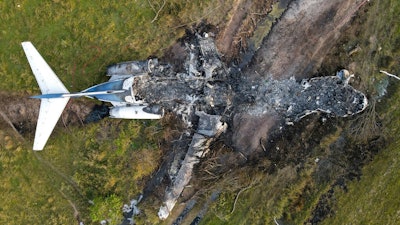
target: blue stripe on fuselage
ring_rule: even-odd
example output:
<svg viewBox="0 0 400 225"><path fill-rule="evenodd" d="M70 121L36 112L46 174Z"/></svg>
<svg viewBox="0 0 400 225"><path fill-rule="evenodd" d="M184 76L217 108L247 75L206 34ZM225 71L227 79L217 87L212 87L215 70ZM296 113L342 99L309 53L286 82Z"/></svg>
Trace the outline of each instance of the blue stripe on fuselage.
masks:
<svg viewBox="0 0 400 225"><path fill-rule="evenodd" d="M122 90L124 79L120 79L122 80L116 80L99 84L91 87L81 92L83 93L94 92L103 91L118 90ZM101 101L112 102L125 102L125 96L126 96L130 95L130 91L127 90L125 93L109 94L102 94L87 96L88 97L97 99Z"/></svg>
<svg viewBox="0 0 400 225"><path fill-rule="evenodd" d="M41 95L31 96L30 98L40 99L47 98L62 98L63 96L63 94L62 93L58 93L56 94L47 94Z"/></svg>

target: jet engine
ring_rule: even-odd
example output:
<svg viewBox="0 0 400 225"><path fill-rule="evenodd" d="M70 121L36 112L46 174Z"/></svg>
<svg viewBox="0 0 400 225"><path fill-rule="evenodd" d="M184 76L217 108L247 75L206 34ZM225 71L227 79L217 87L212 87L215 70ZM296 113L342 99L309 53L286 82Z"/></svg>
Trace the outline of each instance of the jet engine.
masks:
<svg viewBox="0 0 400 225"><path fill-rule="evenodd" d="M152 59L139 61L132 61L115 64L108 67L107 71L107 75L110 76L119 76L132 75L145 74L152 71L157 64L158 66L158 60L156 58Z"/></svg>
<svg viewBox="0 0 400 225"><path fill-rule="evenodd" d="M163 110L158 106L136 105L132 105L130 106L124 106L112 107L109 112L111 118L132 119L160 119L163 115Z"/></svg>

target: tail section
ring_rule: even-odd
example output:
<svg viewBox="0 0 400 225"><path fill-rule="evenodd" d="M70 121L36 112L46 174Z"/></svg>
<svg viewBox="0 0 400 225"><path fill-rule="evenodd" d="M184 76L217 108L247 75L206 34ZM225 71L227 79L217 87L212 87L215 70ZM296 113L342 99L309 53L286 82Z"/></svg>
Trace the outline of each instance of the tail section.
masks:
<svg viewBox="0 0 400 225"><path fill-rule="evenodd" d="M34 141L33 150L42 150L46 143L55 126L65 107L68 102L70 97L62 95L64 94L68 94L69 92L50 67L32 44L31 42L23 42L22 45L28 60L42 93L40 97L41 101L39 116Z"/></svg>

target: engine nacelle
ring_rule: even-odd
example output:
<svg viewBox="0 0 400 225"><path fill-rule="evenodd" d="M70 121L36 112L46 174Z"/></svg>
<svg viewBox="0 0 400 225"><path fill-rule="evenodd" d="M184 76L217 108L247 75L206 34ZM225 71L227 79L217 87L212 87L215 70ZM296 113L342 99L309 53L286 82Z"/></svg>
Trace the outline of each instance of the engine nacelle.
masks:
<svg viewBox="0 0 400 225"><path fill-rule="evenodd" d="M156 107L152 106L140 105L136 105L132 106L126 106L114 107L110 109L109 113L111 118L133 119L158 119L162 118L163 114L163 112L161 108L157 106Z"/></svg>
<svg viewBox="0 0 400 225"><path fill-rule="evenodd" d="M156 59L148 59L150 60L136 61L124 62L109 66L107 70L107 75L110 76L118 76L131 75L144 74L152 71L154 67L154 66L158 65L158 60Z"/></svg>

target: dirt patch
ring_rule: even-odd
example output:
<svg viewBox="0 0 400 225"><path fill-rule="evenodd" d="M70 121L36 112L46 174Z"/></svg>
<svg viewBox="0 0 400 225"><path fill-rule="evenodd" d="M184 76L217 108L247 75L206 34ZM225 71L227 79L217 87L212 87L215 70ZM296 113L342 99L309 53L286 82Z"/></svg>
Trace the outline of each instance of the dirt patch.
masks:
<svg viewBox="0 0 400 225"><path fill-rule="evenodd" d="M257 52L249 68L246 72L249 76L264 76L271 75L275 78L284 79L293 76L300 78L309 77L316 73L321 63L329 51L335 44L343 30L355 14L367 1L350 0L348 1L339 0L325 1L314 0L312 1L295 1L291 3L279 22L273 28L268 37Z"/></svg>
<svg viewBox="0 0 400 225"><path fill-rule="evenodd" d="M10 93L0 93L0 97L1 101L0 105L0 109L5 118L10 121L17 130L22 134L33 134L36 126L37 118L39 111L40 101L32 99L27 98L26 96L9 94Z"/></svg>
<svg viewBox="0 0 400 225"><path fill-rule="evenodd" d="M273 0L261 0L251 1L241 0L237 0L233 6L230 15L231 15L226 25L222 28L218 34L216 41L217 47L219 51L222 55L225 60L229 62L233 59L238 59L242 51L246 51L248 47L248 40L253 34L257 27L257 25L262 19L266 17L268 13L272 10L272 5L277 2Z"/></svg>
<svg viewBox="0 0 400 225"><path fill-rule="evenodd" d="M278 124L278 117L275 115L266 114L259 117L255 117L247 114L244 115L240 114L234 117L233 121L233 127L232 129L233 133L231 138L234 148L239 151L247 157L248 157L256 152L253 152L257 149L266 150L262 142L268 139L269 134L272 129Z"/></svg>
<svg viewBox="0 0 400 225"><path fill-rule="evenodd" d="M35 132L40 106L40 100L29 98L29 94L13 94L0 92L0 111L4 120L10 124L11 123L18 132L23 136L29 139L33 138ZM87 117L93 114L93 109L96 108L94 103L90 102L85 102L81 100L71 100L66 107L56 127L64 127L72 125L83 125Z"/></svg>
<svg viewBox="0 0 400 225"><path fill-rule="evenodd" d="M252 36L257 25L257 23L271 11L273 2L275 2L271 0L263 1L250 1L238 0L232 9L231 16L229 20L225 26L218 35L217 40L217 46L220 52L227 61L228 61L239 56L240 51L247 49L247 39Z"/></svg>

